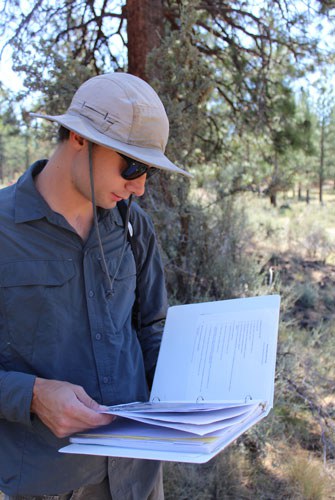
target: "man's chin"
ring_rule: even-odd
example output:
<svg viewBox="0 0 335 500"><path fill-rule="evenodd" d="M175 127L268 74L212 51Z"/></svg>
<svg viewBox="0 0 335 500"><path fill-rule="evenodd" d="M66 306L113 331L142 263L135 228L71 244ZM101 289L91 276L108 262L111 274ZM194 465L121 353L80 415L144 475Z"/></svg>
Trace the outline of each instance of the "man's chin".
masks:
<svg viewBox="0 0 335 500"><path fill-rule="evenodd" d="M107 209L112 209L116 207L117 203L116 201L112 202L111 202L107 205L109 206L103 207Z"/></svg>

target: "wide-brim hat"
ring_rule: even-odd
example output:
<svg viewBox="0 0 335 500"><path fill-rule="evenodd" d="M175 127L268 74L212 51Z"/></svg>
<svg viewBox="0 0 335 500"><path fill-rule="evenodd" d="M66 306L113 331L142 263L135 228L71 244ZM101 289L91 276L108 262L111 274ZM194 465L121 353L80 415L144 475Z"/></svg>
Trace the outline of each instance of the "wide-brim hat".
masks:
<svg viewBox="0 0 335 500"><path fill-rule="evenodd" d="M114 150L146 164L160 169L182 174L190 177L193 176L172 162L164 155L169 133L169 122L163 105L157 94L150 85L138 77L125 73L111 73L93 77L80 86L76 92L68 109L64 114L54 116L37 113L30 113L34 117L43 118L61 125L68 129L77 133L87 140Z"/></svg>

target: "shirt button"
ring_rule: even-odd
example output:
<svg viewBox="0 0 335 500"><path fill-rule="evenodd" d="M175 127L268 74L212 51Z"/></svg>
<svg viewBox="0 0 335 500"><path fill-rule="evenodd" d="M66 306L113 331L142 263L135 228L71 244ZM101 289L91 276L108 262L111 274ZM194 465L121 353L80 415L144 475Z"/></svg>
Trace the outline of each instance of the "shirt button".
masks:
<svg viewBox="0 0 335 500"><path fill-rule="evenodd" d="M98 333L95 335L95 339L99 341L100 339L101 341L101 335L102 334Z"/></svg>
<svg viewBox="0 0 335 500"><path fill-rule="evenodd" d="M109 378L107 377L103 377L103 383L107 384L109 382Z"/></svg>
<svg viewBox="0 0 335 500"><path fill-rule="evenodd" d="M88 293L88 295L90 298L94 297L94 291L92 290L91 289Z"/></svg>

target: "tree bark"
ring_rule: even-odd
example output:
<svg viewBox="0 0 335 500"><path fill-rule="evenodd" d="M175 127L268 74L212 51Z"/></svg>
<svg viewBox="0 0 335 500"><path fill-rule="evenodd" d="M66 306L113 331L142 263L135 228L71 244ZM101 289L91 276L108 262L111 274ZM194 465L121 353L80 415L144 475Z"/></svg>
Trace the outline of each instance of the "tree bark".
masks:
<svg viewBox="0 0 335 500"><path fill-rule="evenodd" d="M145 80L150 80L150 75L147 74L146 68L147 56L154 48L159 46L163 33L163 7L162 0L127 0L126 10L127 22L128 48L128 72Z"/></svg>
<svg viewBox="0 0 335 500"><path fill-rule="evenodd" d="M323 202L323 193L324 173L324 169L325 147L325 120L323 116L322 120L321 125L320 150L320 154L319 175L319 201L321 205Z"/></svg>
<svg viewBox="0 0 335 500"><path fill-rule="evenodd" d="M299 183L298 188L298 201L302 201L302 188L301 183Z"/></svg>
<svg viewBox="0 0 335 500"><path fill-rule="evenodd" d="M275 207L277 207L277 196L276 192L271 192L270 195L270 204Z"/></svg>

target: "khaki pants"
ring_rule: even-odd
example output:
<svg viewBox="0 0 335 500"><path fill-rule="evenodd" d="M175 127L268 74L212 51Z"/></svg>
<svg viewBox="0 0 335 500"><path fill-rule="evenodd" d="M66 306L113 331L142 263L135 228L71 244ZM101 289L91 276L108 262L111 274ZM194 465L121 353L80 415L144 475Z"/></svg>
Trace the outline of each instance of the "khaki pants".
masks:
<svg viewBox="0 0 335 500"><path fill-rule="evenodd" d="M21 496L9 496L5 495L4 500L112 500L109 487L109 482L107 477L102 483L91 485L86 486L65 494L57 495L53 495L31 496L27 495Z"/></svg>
<svg viewBox="0 0 335 500"><path fill-rule="evenodd" d="M110 492L109 480L107 477L104 481L98 484L90 485L86 486L65 494L57 495L53 495L31 496L27 495L21 496L11 496L5 495L3 500L113 500L112 496ZM160 468L155 484L151 492L147 498L138 498L138 494L130 494L132 500L164 500L163 484L162 469Z"/></svg>

